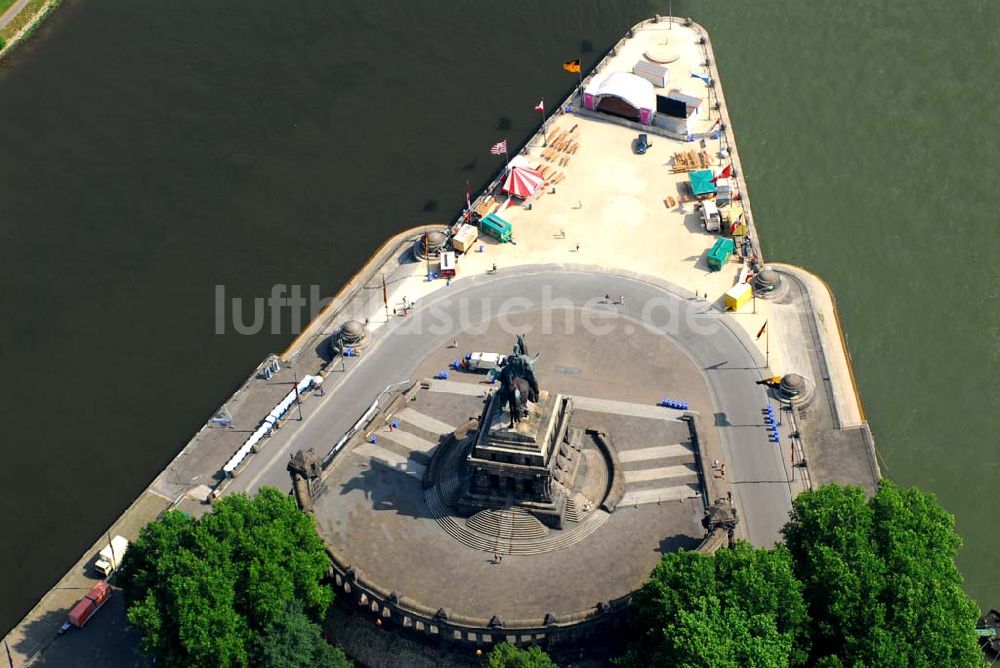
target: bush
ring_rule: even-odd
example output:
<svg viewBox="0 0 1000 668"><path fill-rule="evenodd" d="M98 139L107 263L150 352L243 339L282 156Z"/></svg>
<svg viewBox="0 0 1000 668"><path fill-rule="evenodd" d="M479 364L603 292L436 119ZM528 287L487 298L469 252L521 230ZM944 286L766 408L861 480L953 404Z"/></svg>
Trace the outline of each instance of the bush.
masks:
<svg viewBox="0 0 1000 668"><path fill-rule="evenodd" d="M544 651L537 647L531 647L525 650L507 643L500 643L493 648L486 658L486 668L557 668L557 666Z"/></svg>

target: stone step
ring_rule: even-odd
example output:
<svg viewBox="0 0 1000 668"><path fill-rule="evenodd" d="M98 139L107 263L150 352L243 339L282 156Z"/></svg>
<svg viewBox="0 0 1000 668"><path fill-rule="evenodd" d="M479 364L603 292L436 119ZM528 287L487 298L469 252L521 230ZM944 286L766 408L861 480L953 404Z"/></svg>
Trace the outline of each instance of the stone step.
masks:
<svg viewBox="0 0 1000 668"><path fill-rule="evenodd" d="M425 453L429 453L437 446L437 442L432 442L417 435L402 429L397 429L394 431L379 432L379 438L385 439L393 442L409 450Z"/></svg>
<svg viewBox="0 0 1000 668"><path fill-rule="evenodd" d="M427 466L410 458L374 444L366 443L352 451L352 455L363 457L373 462L393 470L422 480Z"/></svg>
<svg viewBox="0 0 1000 668"><path fill-rule="evenodd" d="M692 473L688 475L664 479L658 478L634 482L625 486L625 491L634 491L655 488L664 488L685 485L700 485L700 479L697 474Z"/></svg>
<svg viewBox="0 0 1000 668"><path fill-rule="evenodd" d="M632 417L673 421L679 420L686 412L653 405L648 405L602 399L573 396L573 406L574 410L608 413Z"/></svg>
<svg viewBox="0 0 1000 668"><path fill-rule="evenodd" d="M619 450L617 454L618 461L623 464L652 460L687 456L693 458L694 454L694 450L692 446L682 443L673 444L626 450Z"/></svg>
<svg viewBox="0 0 1000 668"><path fill-rule="evenodd" d="M631 506L693 498L701 496L700 487L696 485L678 485L668 487L626 491L617 508L622 509Z"/></svg>
<svg viewBox="0 0 1000 668"><path fill-rule="evenodd" d="M586 538L601 527L611 516L602 510L596 510L581 524L569 531L555 532L543 538L520 541L499 541L494 538L487 538L471 531L460 524L459 520L452 515L440 496L439 490L435 487L427 491L425 497L430 514L444 531L457 540L470 548L486 552L495 552L507 555L522 555L526 556L548 552L570 546Z"/></svg>
<svg viewBox="0 0 1000 668"><path fill-rule="evenodd" d="M580 492L594 505L600 504L603 500L608 488L609 480L607 465L602 454L598 450L588 449L583 454L587 464L587 478Z"/></svg>
<svg viewBox="0 0 1000 668"><path fill-rule="evenodd" d="M492 389L499 386L495 385L487 385L476 383L432 379L430 382L429 390L433 392L440 392L456 394L467 396L483 397Z"/></svg>
<svg viewBox="0 0 1000 668"><path fill-rule="evenodd" d="M452 433L458 427L444 422L426 414L409 407L407 407L397 413L396 417L403 422L411 424L427 432L434 434L443 435Z"/></svg>
<svg viewBox="0 0 1000 668"><path fill-rule="evenodd" d="M680 465L670 466L635 470L627 470L623 471L623 475L624 481L627 486L633 483L645 482L655 480L668 480L674 478L680 478L695 474L696 476L697 472L692 466Z"/></svg>

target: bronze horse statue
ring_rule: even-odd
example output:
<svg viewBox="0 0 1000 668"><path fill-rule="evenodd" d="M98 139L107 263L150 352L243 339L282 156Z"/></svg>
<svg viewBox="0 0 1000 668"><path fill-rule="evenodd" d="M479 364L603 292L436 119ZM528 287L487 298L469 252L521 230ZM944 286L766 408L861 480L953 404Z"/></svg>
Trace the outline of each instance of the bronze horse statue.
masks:
<svg viewBox="0 0 1000 668"><path fill-rule="evenodd" d="M531 387L528 381L523 378L516 378L512 381L510 390L506 394L506 398L511 418L510 428L514 427L515 423L519 422L527 416L527 403L532 395ZM534 399L537 400L537 392Z"/></svg>
<svg viewBox="0 0 1000 668"><path fill-rule="evenodd" d="M529 357L523 335L519 335L515 344L512 354L501 363L499 371L495 369L490 372L491 379L499 378L501 382L500 401L507 403L511 418L510 429L527 416L527 401L537 402L539 398L539 389L533 368L535 358Z"/></svg>

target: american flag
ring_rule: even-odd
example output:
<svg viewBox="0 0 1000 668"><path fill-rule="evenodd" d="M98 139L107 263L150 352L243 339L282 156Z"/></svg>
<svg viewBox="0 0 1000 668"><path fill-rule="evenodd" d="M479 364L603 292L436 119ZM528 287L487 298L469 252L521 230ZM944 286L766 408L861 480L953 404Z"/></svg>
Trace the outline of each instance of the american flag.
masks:
<svg viewBox="0 0 1000 668"><path fill-rule="evenodd" d="M507 141L506 139L493 145L490 150L491 153L496 155L503 154L507 153Z"/></svg>

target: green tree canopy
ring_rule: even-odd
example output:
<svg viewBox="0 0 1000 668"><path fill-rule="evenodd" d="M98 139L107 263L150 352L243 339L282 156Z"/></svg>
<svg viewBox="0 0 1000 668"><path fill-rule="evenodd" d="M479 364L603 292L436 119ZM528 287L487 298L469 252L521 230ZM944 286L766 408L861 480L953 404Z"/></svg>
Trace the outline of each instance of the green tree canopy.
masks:
<svg viewBox="0 0 1000 668"><path fill-rule="evenodd" d="M979 610L962 590L962 581L954 560L961 542L954 530L954 518L937 503L933 496L913 488L904 489L884 480L877 494L867 502L860 487L832 485L801 494L793 504L791 520L782 530L812 617L813 660L830 665L907 666L981 666L983 661L974 630Z"/></svg>
<svg viewBox="0 0 1000 668"><path fill-rule="evenodd" d="M253 638L268 631L290 633L289 611L300 610L310 622L320 623L333 597L332 589L320 583L331 564L311 518L300 511L289 497L272 488L263 488L257 496L232 495L217 502L212 512L197 521L175 510L147 526L126 554L119 577L126 597L128 621L141 631L143 652L157 657L159 666L248 666Z"/></svg>
<svg viewBox="0 0 1000 668"><path fill-rule="evenodd" d="M296 601L289 606L284 615L267 626L261 634L255 636L251 650L251 661L254 666L270 668L349 668L353 664L340 649L331 645L322 637L320 626L312 621L303 611L301 605Z"/></svg>
<svg viewBox="0 0 1000 668"><path fill-rule="evenodd" d="M486 668L559 668L541 648L533 646L525 650L509 643L500 643L495 645L486 658Z"/></svg>
<svg viewBox="0 0 1000 668"><path fill-rule="evenodd" d="M620 663L635 668L648 666L723 667L803 665L808 655L808 622L801 586L794 577L789 552L782 547L771 550L758 549L740 541L732 549L721 550L713 556L685 550L666 554L633 600L637 615L638 639Z"/></svg>

